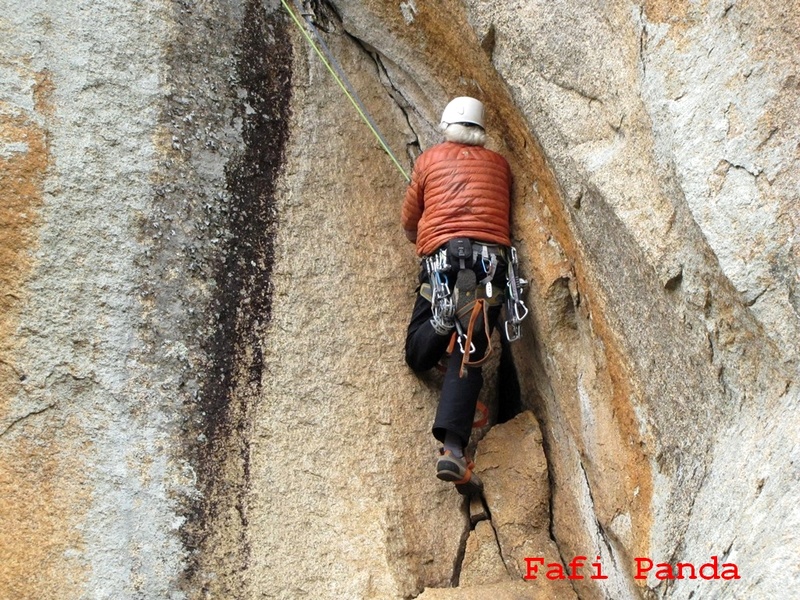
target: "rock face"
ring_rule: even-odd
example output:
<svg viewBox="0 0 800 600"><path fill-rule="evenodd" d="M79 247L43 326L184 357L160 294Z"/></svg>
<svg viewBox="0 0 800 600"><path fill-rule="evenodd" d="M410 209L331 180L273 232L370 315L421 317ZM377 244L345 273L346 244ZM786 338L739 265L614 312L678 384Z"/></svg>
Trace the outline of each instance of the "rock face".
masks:
<svg viewBox="0 0 800 600"><path fill-rule="evenodd" d="M404 168L439 139L435 127L448 98L472 94L486 102L491 146L508 157L515 175L514 238L530 287L523 337L488 368L483 400L492 407L492 428L475 430L476 461L487 488L477 510L433 476L434 442L428 432L437 401L438 376L415 377L402 362L405 322L411 307L418 263L397 224L404 180L277 0L82 2L9 1L0 23L0 522L0 598L608 598L778 598L799 581L794 557L799 553L800 245L797 54L800 6L743 0L610 3L597 1L315 0L302 3ZM637 580L636 558L701 565L713 557L738 566L739 580L663 579L652 569ZM602 564L603 579L525 580L531 556L565 567L579 555Z"/></svg>
<svg viewBox="0 0 800 600"><path fill-rule="evenodd" d="M547 466L542 448L542 437L537 423L531 412L526 411L507 423L495 426L479 444L476 460L476 471L485 483L484 496L502 555L508 570L517 580L523 578L527 573L525 557L546 557L546 562L559 562L558 552L549 536L550 514L550 499Z"/></svg>
<svg viewBox="0 0 800 600"><path fill-rule="evenodd" d="M477 522L467 541L459 582L459 587L468 588L490 583L530 581L524 597L559 598L576 598L568 580L547 580L545 565L557 564L564 569L558 549L550 534L550 490L547 465L542 445L543 439L538 423L530 411L524 411L510 421L494 426L478 444L476 460L476 470L484 484L483 499L488 519ZM533 561L538 557L541 563Z"/></svg>

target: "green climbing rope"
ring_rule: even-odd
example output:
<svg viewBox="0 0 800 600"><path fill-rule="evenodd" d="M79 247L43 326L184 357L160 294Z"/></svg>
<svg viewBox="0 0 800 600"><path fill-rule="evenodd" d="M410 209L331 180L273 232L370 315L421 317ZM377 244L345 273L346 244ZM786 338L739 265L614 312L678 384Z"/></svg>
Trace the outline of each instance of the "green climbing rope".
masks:
<svg viewBox="0 0 800 600"><path fill-rule="evenodd" d="M366 110L358 99L357 95L350 85L346 83L346 78L343 73L339 72L330 64L336 62L332 55L329 60L314 41L306 28L302 24L299 19L291 9L285 0L281 0L283 5L305 38L314 50L352 104L355 108L362 119L376 138L384 150L392 160L407 182L410 181L410 178L388 146L384 139L379 132L376 125L368 115ZM310 23L308 27L313 27ZM327 47L323 46L327 52Z"/></svg>

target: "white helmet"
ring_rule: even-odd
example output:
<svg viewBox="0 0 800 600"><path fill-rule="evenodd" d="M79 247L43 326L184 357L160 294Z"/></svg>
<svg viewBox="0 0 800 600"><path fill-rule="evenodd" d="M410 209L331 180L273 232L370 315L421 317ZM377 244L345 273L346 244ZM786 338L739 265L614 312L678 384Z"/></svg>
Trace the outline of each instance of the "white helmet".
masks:
<svg viewBox="0 0 800 600"><path fill-rule="evenodd" d="M450 124L459 123L465 123L477 125L484 129L484 107L482 103L476 99L469 97L457 97L450 102L445 108L442 114L440 127L444 129Z"/></svg>

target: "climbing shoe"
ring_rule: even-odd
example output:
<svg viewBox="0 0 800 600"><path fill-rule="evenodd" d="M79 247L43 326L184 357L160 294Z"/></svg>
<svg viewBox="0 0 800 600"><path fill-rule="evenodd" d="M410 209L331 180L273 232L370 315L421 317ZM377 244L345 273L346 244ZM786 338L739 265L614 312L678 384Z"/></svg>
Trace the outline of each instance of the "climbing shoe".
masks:
<svg viewBox="0 0 800 600"><path fill-rule="evenodd" d="M436 475L441 480L454 483L458 492L464 495L468 495L481 494L483 485L479 477L473 473L474 463L465 457L458 458L454 456L450 450L444 450L443 448L439 450L439 456L436 465Z"/></svg>

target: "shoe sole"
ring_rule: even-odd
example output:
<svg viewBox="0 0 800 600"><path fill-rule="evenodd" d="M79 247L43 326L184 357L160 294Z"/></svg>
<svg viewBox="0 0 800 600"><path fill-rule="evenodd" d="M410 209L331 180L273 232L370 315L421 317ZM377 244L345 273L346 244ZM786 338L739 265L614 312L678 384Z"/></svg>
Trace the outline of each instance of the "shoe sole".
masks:
<svg viewBox="0 0 800 600"><path fill-rule="evenodd" d="M482 483L476 482L471 480L470 482L464 484L460 484L454 485L458 493L464 496L478 496L482 495L483 489Z"/></svg>
<svg viewBox="0 0 800 600"><path fill-rule="evenodd" d="M458 481L464 478L464 475L460 473L459 465L454 462L447 460L440 460L437 466L437 470L436 477L444 481L451 482Z"/></svg>
<svg viewBox="0 0 800 600"><path fill-rule="evenodd" d="M447 482L451 482L460 481L464 477L456 473L449 471L438 471L436 475L439 479Z"/></svg>
<svg viewBox="0 0 800 600"><path fill-rule="evenodd" d="M483 489L482 481L472 472L470 480L467 482L454 485L460 494L468 496L477 495L481 494ZM436 476L441 480L448 482L454 482L462 480L464 476L458 472L451 470L446 467L437 470ZM441 461L446 464L450 464L457 468L457 465L448 461Z"/></svg>

